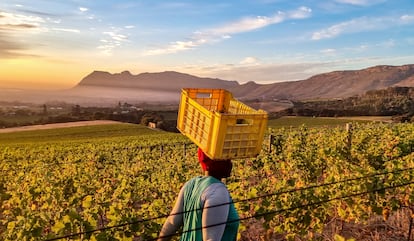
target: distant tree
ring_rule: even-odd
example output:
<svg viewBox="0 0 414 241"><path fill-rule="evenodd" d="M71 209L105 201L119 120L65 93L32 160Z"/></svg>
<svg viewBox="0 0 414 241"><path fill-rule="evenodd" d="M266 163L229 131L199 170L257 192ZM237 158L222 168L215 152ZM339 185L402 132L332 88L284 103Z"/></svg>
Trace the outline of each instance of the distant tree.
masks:
<svg viewBox="0 0 414 241"><path fill-rule="evenodd" d="M46 104L43 104L43 115L47 115L48 114L47 109L47 108Z"/></svg>
<svg viewBox="0 0 414 241"><path fill-rule="evenodd" d="M410 114L414 109L414 87L390 87L390 88L379 90L371 90L362 95L339 100L297 102L293 102L294 106L289 109L284 111L284 113L302 116L341 116L364 115L376 115L389 116L391 115L400 116L400 118L395 118L404 120L413 115Z"/></svg>
<svg viewBox="0 0 414 241"><path fill-rule="evenodd" d="M23 109L17 109L19 110L15 110L17 111L15 112L17 116L29 116L31 114L29 110Z"/></svg>
<svg viewBox="0 0 414 241"><path fill-rule="evenodd" d="M72 109L72 115L77 116L79 116L81 112L81 108L80 105L76 104L78 105L73 106Z"/></svg>
<svg viewBox="0 0 414 241"><path fill-rule="evenodd" d="M108 115L102 112L96 112L93 114L93 118L96 120L100 120L108 118Z"/></svg>
<svg viewBox="0 0 414 241"><path fill-rule="evenodd" d="M149 122L152 122L157 123L161 121L163 121L164 118L160 115L155 112L148 112L150 113L146 113L142 116L140 124L141 123L143 125L148 125Z"/></svg>

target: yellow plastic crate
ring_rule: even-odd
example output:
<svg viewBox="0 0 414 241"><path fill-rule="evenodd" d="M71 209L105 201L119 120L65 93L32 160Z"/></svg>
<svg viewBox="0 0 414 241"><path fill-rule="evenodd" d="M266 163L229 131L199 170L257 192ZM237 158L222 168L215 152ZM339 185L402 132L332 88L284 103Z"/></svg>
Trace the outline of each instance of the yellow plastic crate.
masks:
<svg viewBox="0 0 414 241"><path fill-rule="evenodd" d="M234 99L231 93L223 89L204 89L186 88L182 90L177 123L178 130L185 135L203 150L207 156L215 160L232 159L254 157L258 155L261 149L265 131L267 127L267 113L263 110L256 110Z"/></svg>

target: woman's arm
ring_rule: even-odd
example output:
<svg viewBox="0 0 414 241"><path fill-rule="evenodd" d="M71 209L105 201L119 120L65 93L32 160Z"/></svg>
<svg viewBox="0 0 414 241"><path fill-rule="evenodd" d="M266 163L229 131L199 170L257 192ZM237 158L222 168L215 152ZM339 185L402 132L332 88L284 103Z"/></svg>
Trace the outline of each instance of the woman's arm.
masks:
<svg viewBox="0 0 414 241"><path fill-rule="evenodd" d="M158 241L169 241L183 224L183 215L184 191L184 187L182 187L180 191L174 206L171 212L163 226L160 232L159 236Z"/></svg>
<svg viewBox="0 0 414 241"><path fill-rule="evenodd" d="M209 186L205 191L204 199L205 198L202 220L203 234L203 241L221 241L222 236L224 232L226 224L228 218L230 197L229 193L227 189L223 183L217 183Z"/></svg>

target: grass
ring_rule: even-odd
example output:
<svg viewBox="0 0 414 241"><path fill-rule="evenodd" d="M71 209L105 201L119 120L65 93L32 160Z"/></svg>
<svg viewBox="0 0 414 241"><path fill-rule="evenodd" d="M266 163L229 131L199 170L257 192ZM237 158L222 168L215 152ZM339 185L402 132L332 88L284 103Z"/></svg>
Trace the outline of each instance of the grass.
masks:
<svg viewBox="0 0 414 241"><path fill-rule="evenodd" d="M24 131L9 133L0 133L0 143L22 143L45 142L66 141L70 141L94 139L104 138L121 137L130 137L142 135L150 135L163 134L164 132L151 129L141 125L132 124L128 124L116 124L98 125L75 127L58 128L54 129Z"/></svg>
<svg viewBox="0 0 414 241"><path fill-rule="evenodd" d="M311 117L300 117L287 116L276 119L268 120L268 126L275 129L280 128L299 127L303 125L310 127L336 127L342 125L346 125L347 123L354 122L365 123L375 121L385 121L386 119L377 118L379 119L359 117L361 118L353 117L345 118L315 117L317 118Z"/></svg>
<svg viewBox="0 0 414 241"><path fill-rule="evenodd" d="M29 123L33 123L33 122L41 120L42 118L41 116L33 115L29 116L10 116L4 117L0 116L0 122L11 123L22 124Z"/></svg>
<svg viewBox="0 0 414 241"><path fill-rule="evenodd" d="M60 128L43 130L31 130L8 133L0 133L0 143L8 144L15 143L19 144L39 142L74 141L80 140L99 139L117 137L135 137L145 135L167 134L166 132L150 129L142 125L122 123L120 124L92 125L88 126ZM382 119L362 118L330 118L320 117L316 118L308 117L281 117L283 118L273 119L268 121L269 128L282 128L299 127L303 125L310 127L320 127L320 128L340 126L350 122L370 122Z"/></svg>

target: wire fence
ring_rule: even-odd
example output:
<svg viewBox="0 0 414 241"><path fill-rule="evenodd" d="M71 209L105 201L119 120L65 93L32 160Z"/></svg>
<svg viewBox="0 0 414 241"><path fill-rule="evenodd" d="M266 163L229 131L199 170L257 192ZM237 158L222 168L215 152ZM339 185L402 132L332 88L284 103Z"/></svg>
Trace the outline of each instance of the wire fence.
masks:
<svg viewBox="0 0 414 241"><path fill-rule="evenodd" d="M372 193L409 186L414 184L414 182L408 182L396 185L392 185L385 187L347 194L322 200L315 202L305 203L284 209L278 209L243 217L237 220L231 222L236 222L263 217L270 215L279 214L294 210L307 208L317 206L337 200L343 200ZM223 205L229 205L233 203L248 203L259 199L286 194L310 190L315 188L328 187L333 185L361 180L386 175L407 172L412 172L414 168L405 168L386 172L374 173L369 175L342 180L316 185L312 185L300 188L285 190L279 192L266 194L246 199L237 200L219 205L211 206L205 208L211 208ZM185 158L189 152L191 152L198 147L190 141L186 143L181 143L163 144L138 146L133 147L143 153L152 153L156 156L159 155L161 156L170 149L182 148L182 154ZM117 229L136 224L140 224L168 217L174 215L180 215L186 212L179 213L161 214L161 215L131 222L123 223L116 225L103 227L82 232L68 234L46 240L48 241L66 239L108 230ZM264 142L262 150L268 153L277 152L280 147L280 137L272 135L268 135ZM69 162L44 163L42 164L36 163L25 168L39 167L40 164L43 167L77 164L81 162L80 160ZM192 232L202 229L227 224L224 222L203 227L196 229L186 230L167 236L147 240L156 240L159 238L164 238L182 235L183 233ZM347 141L348 145L352 145L352 126L347 127L348 133L348 137ZM412 218L411 216L408 238L410 240L412 228ZM2 169L0 172L8 172L17 169ZM200 211L201 209L186 211L189 212ZM414 149L411 145L411 150Z"/></svg>
<svg viewBox="0 0 414 241"><path fill-rule="evenodd" d="M266 194L246 199L236 200L218 205L214 205L198 209L190 210L182 212L172 213L135 221L111 226L104 227L87 231L69 234L45 240L48 241L72 238L78 236L86 235L107 230L121 228L132 225L139 224L169 217L169 216L180 215L190 212L200 211L205 209L238 203L244 203L273 196L278 196L291 193L304 191L317 188L333 186L333 185L361 180L380 176L406 172L412 172L414 168L408 168L404 169L399 169L387 172L374 173L370 175L347 179L316 185L312 185L304 187L285 190L279 192ZM393 185L352 193L335 197L329 198L315 202L301 204L283 209L278 209L243 217L236 220L232 220L228 222L223 222L194 229L180 231L173 234L151 239L148 239L148 241L156 240L160 238L167 238L175 236L179 236L185 233L227 224L227 223L243 221L245 220L263 217L270 215L279 214L298 209L303 209L320 205L338 200L343 200L372 193L375 193L391 189L409 186L414 184L414 181ZM411 224L409 231L409 239L411 235Z"/></svg>
<svg viewBox="0 0 414 241"><path fill-rule="evenodd" d="M162 156L169 150L174 149L175 151L179 148L182 148L182 156L185 157L190 151L194 151L197 147L194 143L190 142L179 142L175 143L168 144L146 145L142 145L134 147L135 150L139 150L140 153L145 154L156 153L156 157ZM83 161L79 159L74 161L59 162L43 163L35 163L27 165L24 165L24 169L41 168L46 168L56 166L69 165L74 164L78 164ZM0 169L0 173L2 172L6 173L12 171L18 171L22 169L18 167L14 168ZM4 161L5 164L11 164L16 165L16 162L8 161ZM128 150L132 147L126 147L122 150Z"/></svg>

